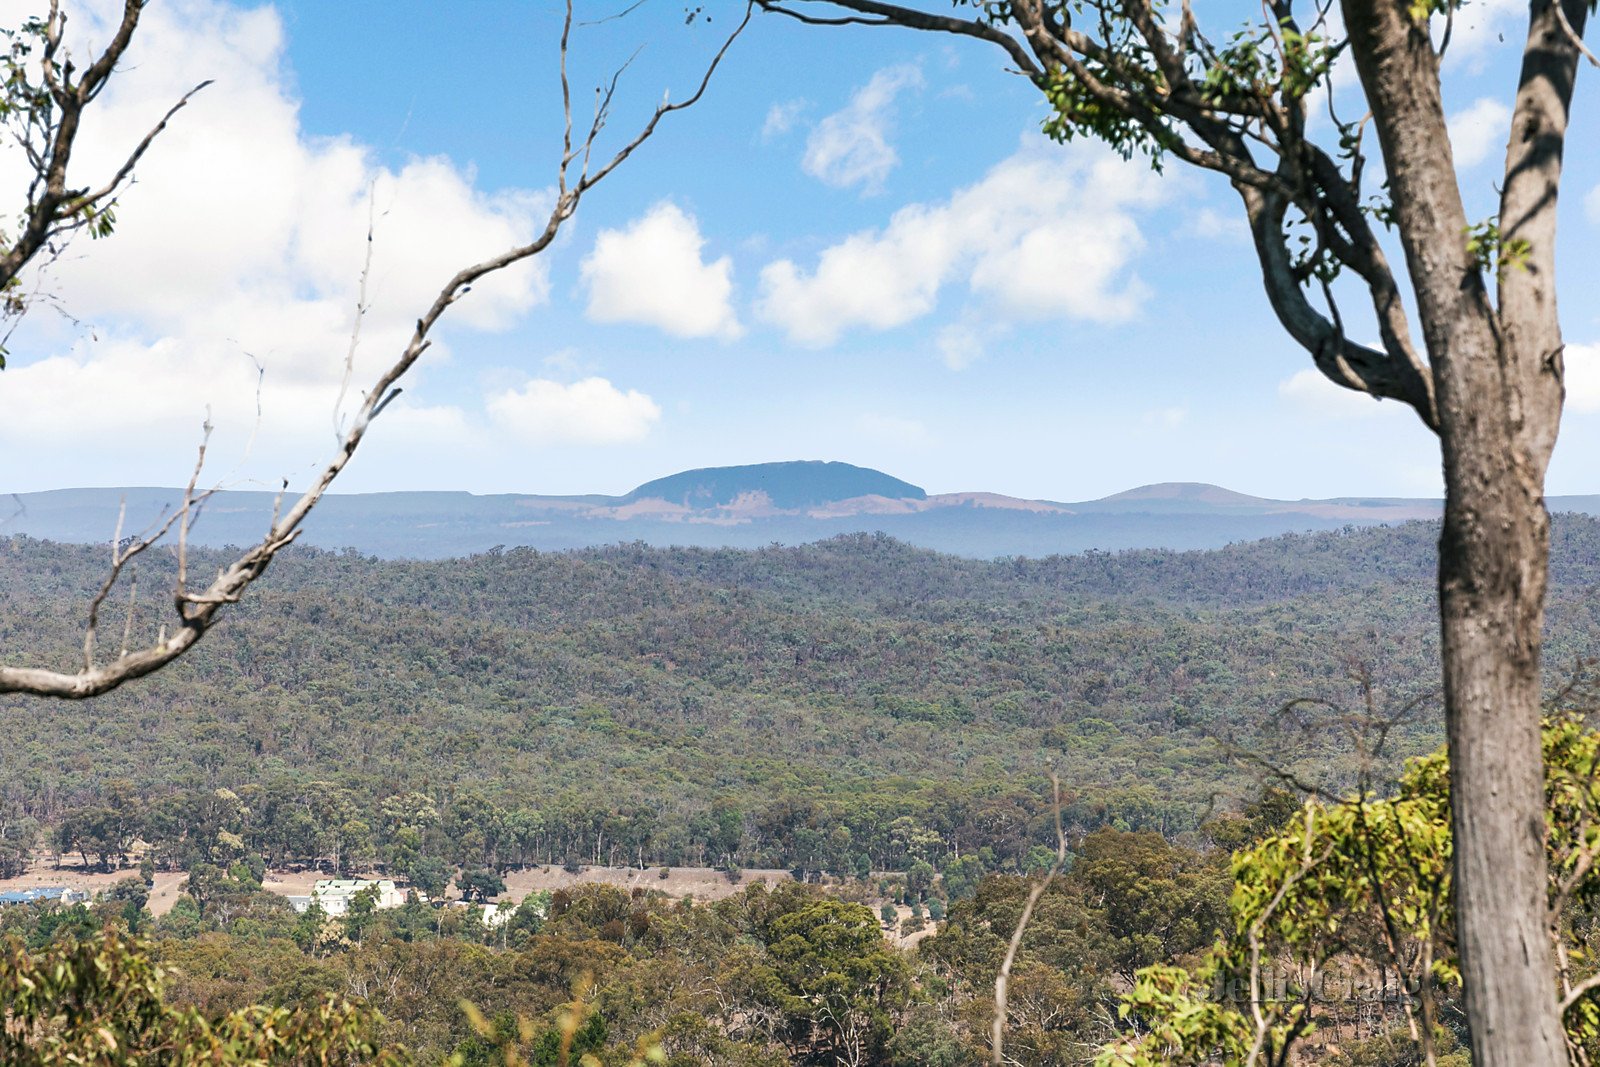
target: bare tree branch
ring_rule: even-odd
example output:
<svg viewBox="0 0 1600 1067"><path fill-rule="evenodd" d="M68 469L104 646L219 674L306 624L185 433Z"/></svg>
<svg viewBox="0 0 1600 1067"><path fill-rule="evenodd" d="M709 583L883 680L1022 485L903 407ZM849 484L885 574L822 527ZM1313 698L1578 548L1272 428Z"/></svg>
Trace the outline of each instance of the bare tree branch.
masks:
<svg viewBox="0 0 1600 1067"><path fill-rule="evenodd" d="M1584 43L1581 35L1573 25L1566 13L1563 5L1557 4L1553 5L1555 15L1562 29L1571 43L1586 60L1593 66L1600 67L1600 59Z"/></svg>
<svg viewBox="0 0 1600 1067"><path fill-rule="evenodd" d="M1058 845L1055 860L1043 878L1032 886L1018 921L1013 931L995 981L995 1007L991 1027L991 1064L995 1067L1005 1067L1004 1036L1008 1013L1008 995L1010 974L1027 928L1039 901L1066 864L1067 844L1062 822L1060 781L1057 775L1052 774L1054 820Z"/></svg>
<svg viewBox="0 0 1600 1067"><path fill-rule="evenodd" d="M873 17L868 19L856 16L830 18L810 15L790 7L782 0L756 0L763 10L811 24L824 25L860 24L908 27L967 36L987 41L1004 49L1016 64L1018 69L1032 77L1043 73L1022 43L1013 36L985 23L934 14L876 0L853 0L839 5Z"/></svg>
<svg viewBox="0 0 1600 1067"><path fill-rule="evenodd" d="M651 138L663 117L691 106L703 96L717 67L748 24L752 8L747 6L745 16L713 56L692 95L680 103L661 102L639 131L598 170L568 181L576 155L589 156L604 122L597 122L579 150L566 145L558 169L559 193L541 232L530 242L456 271L417 321L412 336L396 360L373 381L333 457L306 491L273 521L261 541L242 553L202 590L192 593L188 586L188 533L212 490L196 491L205 455L205 443L180 506L153 535L137 540L130 549L114 549L112 573L92 604L84 667L72 673L34 667L0 666L0 693L22 693L67 699L95 697L166 666L189 650L220 619L222 608L238 602L282 550L301 536L304 522L356 452L373 420L399 393L398 381L429 348L431 332L445 312L481 278L540 254L548 248L585 195ZM163 625L155 642L102 665L93 662L93 630L100 607L126 563L176 526L178 573L172 598L178 622L169 635ZM572 23L572 2L568 0L561 42L563 101L570 123L570 95L566 90L567 43ZM129 36L140 4L129 0Z"/></svg>
<svg viewBox="0 0 1600 1067"><path fill-rule="evenodd" d="M97 191L78 196L60 207L61 214L70 215L80 213L84 208L96 205L103 200L114 195L132 176L135 168L146 152L176 114L185 107L196 94L215 83L213 79L207 79L185 93L144 137L126 159L114 176Z"/></svg>

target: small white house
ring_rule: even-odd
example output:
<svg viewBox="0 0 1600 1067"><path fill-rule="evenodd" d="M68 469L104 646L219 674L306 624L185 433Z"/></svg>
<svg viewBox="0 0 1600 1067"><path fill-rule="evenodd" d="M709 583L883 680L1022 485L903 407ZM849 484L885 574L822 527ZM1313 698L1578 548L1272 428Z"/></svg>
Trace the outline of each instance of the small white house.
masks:
<svg viewBox="0 0 1600 1067"><path fill-rule="evenodd" d="M548 918L550 896L548 892L528 894L519 902L508 896L503 896L498 903L485 904L481 906L481 920L488 929L496 929L508 922L518 911L525 907L542 920Z"/></svg>
<svg viewBox="0 0 1600 1067"><path fill-rule="evenodd" d="M376 909L382 910L401 907L406 902L406 894L398 888L393 880L337 879L318 879L309 896L288 896L289 903L298 912L307 912L314 900L328 916L341 916L347 913L351 899L365 890L373 890L376 894L374 902Z"/></svg>
<svg viewBox="0 0 1600 1067"><path fill-rule="evenodd" d="M87 901L89 894L63 886L40 886L26 889L0 892L0 905L15 904L59 903L65 905Z"/></svg>
<svg viewBox="0 0 1600 1067"><path fill-rule="evenodd" d="M517 905L512 900L506 899L497 904L487 904L482 907L481 919L485 927L489 929L495 929L505 924L516 913Z"/></svg>

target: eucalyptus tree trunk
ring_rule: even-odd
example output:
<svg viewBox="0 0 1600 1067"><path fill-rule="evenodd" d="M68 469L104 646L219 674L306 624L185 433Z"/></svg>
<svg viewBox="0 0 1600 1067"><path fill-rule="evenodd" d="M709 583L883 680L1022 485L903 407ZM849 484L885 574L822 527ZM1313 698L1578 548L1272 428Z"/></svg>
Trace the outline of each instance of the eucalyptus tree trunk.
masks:
<svg viewBox="0 0 1600 1067"><path fill-rule="evenodd" d="M809 23L898 26L980 40L998 48L1050 101L1046 132L1063 141L1085 136L1226 176L1243 201L1269 302L1287 333L1335 385L1409 405L1440 438L1446 490L1438 585L1453 797L1456 919L1476 1067L1561 1065L1567 1058L1553 958L1545 849L1539 654L1550 539L1542 489L1563 406L1562 344L1555 298L1556 209L1569 108L1591 0L1532 0L1497 218L1469 220L1459 188L1441 96L1440 65L1454 14L1467 0L1340 0L1347 38L1330 46L1324 5L1262 0L1262 17L1221 48L1202 32L1193 4L1139 0L961 2L906 5L888 0L754 0L761 8ZM1346 48L1360 76L1368 117L1342 120L1326 100L1336 134L1314 139L1309 86L1324 83ZM1351 340L1336 299L1335 280L1349 293L1365 288L1378 338L1372 345ZM1382 148L1389 211L1373 212L1362 184L1368 121ZM1390 264L1379 220L1400 236L1411 300ZM1309 250L1290 238L1302 222L1316 238Z"/></svg>
<svg viewBox="0 0 1600 1067"><path fill-rule="evenodd" d="M1548 547L1548 519L1541 500L1542 471L1508 440L1506 420L1480 419L1467 406L1453 418L1442 415L1447 494L1439 573L1443 666L1452 784L1455 896L1460 962L1466 986L1475 1065L1565 1064L1564 1040L1557 1006L1547 890L1543 778L1540 725L1540 641Z"/></svg>
<svg viewBox="0 0 1600 1067"><path fill-rule="evenodd" d="M1555 984L1547 884L1540 702L1540 651L1549 551L1549 521L1543 500L1544 478L1558 429L1563 398L1560 330L1555 307L1554 258L1556 192L1575 67L1569 35L1552 0L1534 1L1502 194L1499 235L1472 244L1451 155L1439 91L1438 54L1404 4L1390 0L1345 0L1352 47L1382 146L1397 221L1433 373L1446 491L1438 574L1444 686L1452 783L1455 895L1458 938L1476 1067L1565 1064L1567 1055ZM1566 17L1581 29L1587 4L1573 3ZM1495 270L1499 299L1491 304L1484 267Z"/></svg>

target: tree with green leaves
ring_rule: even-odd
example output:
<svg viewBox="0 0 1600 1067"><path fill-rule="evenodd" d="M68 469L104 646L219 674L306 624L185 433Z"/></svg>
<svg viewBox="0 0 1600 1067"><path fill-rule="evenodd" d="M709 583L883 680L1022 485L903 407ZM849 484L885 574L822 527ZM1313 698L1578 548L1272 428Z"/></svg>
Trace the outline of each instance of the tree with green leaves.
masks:
<svg viewBox="0 0 1600 1067"><path fill-rule="evenodd" d="M149 891L143 879L135 876L122 878L100 895L97 911L108 920L119 922L132 934L137 935L143 933L150 917L146 909L149 898Z"/></svg>
<svg viewBox="0 0 1600 1067"><path fill-rule="evenodd" d="M919 859L910 865L905 876L908 896L913 904L921 902L932 889L935 875L933 866L925 860Z"/></svg>
<svg viewBox="0 0 1600 1067"><path fill-rule="evenodd" d="M1161 167L1174 160L1220 176L1233 187L1250 230L1268 301L1284 329L1328 379L1343 387L1408 406L1440 440L1446 495L1438 574L1444 686L1454 787L1454 883L1475 1061L1482 1067L1564 1062L1558 1001L1552 996L1541 840L1540 660L1550 527L1542 492L1564 401L1563 341L1557 311L1557 210L1573 89L1593 0L1531 0L1497 212L1487 221L1469 217L1455 171L1443 102L1441 67L1459 0L1266 0L1258 17L1220 37L1191 8L1149 0L984 0L918 6L872 0L757 0L762 8L809 23L902 27L986 42L1038 89L1050 106L1044 132L1059 141L1092 138ZM1353 63L1362 99L1352 109L1329 85L1338 64ZM1318 129L1311 116L1325 107L1333 121ZM1372 179L1374 137L1384 178ZM1352 339L1371 331L1375 345Z"/></svg>
<svg viewBox="0 0 1600 1067"><path fill-rule="evenodd" d="M402 871L417 890L431 898L437 898L443 895L447 888L450 880L450 867L438 857L425 855L419 858Z"/></svg>
<svg viewBox="0 0 1600 1067"><path fill-rule="evenodd" d="M824 1049L839 1065L857 1065L875 1062L892 1033L896 1014L907 1002L910 973L905 960L888 946L871 912L864 905L823 898L776 917L767 936L773 972L767 995L771 1003L790 1018L791 1037L800 1047Z"/></svg>
<svg viewBox="0 0 1600 1067"><path fill-rule="evenodd" d="M507 891L505 883L498 874L488 868L480 868L461 872L456 878L456 882L464 900L486 903L490 898Z"/></svg>
<svg viewBox="0 0 1600 1067"><path fill-rule="evenodd" d="M375 923L379 891L376 885L367 885L352 895L347 903L344 918L345 935L354 943L361 943L364 933Z"/></svg>
<svg viewBox="0 0 1600 1067"><path fill-rule="evenodd" d="M23 813L13 804L0 804L0 878L9 878L17 876L25 871L31 858L33 848L39 836L39 824L37 819Z"/></svg>
<svg viewBox="0 0 1600 1067"><path fill-rule="evenodd" d="M1096 1062L1104 1067L1225 1062L1275 1064L1291 1062L1297 1047L1320 1026L1339 1025L1338 1012L1362 997L1392 993L1400 1023L1389 1040L1406 1062L1461 1063L1443 1009L1459 1006L1462 978L1460 917L1452 895L1452 767L1443 751L1412 762L1393 797L1356 796L1342 802L1309 801L1269 837L1235 855L1226 931L1196 968L1157 964L1140 971L1122 1009L1137 1022L1131 1036L1106 1047ZM1563 1028L1563 1055L1582 1065L1600 1054L1600 975L1595 972L1596 927L1591 909L1600 896L1600 778L1600 733L1575 714L1557 714L1543 726L1544 794L1548 826L1543 887L1555 936L1553 969L1546 974Z"/></svg>
<svg viewBox="0 0 1600 1067"><path fill-rule="evenodd" d="M377 1020L341 998L329 998L312 1008L250 1007L209 1018L193 1008L176 1007L166 999L167 972L151 958L148 945L111 930L79 940L68 938L32 953L14 940L0 947L0 1003L6 1004L6 1019L0 1030L0 1062L17 1067L121 1067L132 1063L157 1067L285 1067L313 1063L331 1067L398 1064L405 1061L373 1040Z"/></svg>

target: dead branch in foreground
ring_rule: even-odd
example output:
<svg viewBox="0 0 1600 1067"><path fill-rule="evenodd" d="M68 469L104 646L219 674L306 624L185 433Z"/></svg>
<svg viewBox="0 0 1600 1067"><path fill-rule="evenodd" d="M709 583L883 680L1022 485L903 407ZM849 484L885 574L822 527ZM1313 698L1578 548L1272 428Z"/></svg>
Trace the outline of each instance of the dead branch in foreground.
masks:
<svg viewBox="0 0 1600 1067"><path fill-rule="evenodd" d="M224 608L240 601L277 555L300 536L305 520L354 455L372 422L399 393L398 382L430 346L430 333L443 314L479 280L546 251L587 192L607 177L653 135L663 117L698 103L724 57L750 20L751 8L713 56L692 95L678 104L663 100L635 135L603 163L596 164L595 147L608 119L621 70L597 91L594 115L583 138L575 141L567 63L573 18L572 1L568 0L560 42L560 80L565 123L562 152L557 172L557 197L542 231L532 241L457 271L417 321L411 338L399 357L371 384L335 454L308 489L284 511L281 492L268 531L201 590L190 590L187 567L189 531L215 489L196 491L205 456L205 443L179 507L158 527L124 544L114 539L112 563L108 577L92 601L85 630L83 663L74 673L36 667L0 666L0 693L21 693L66 699L83 699L98 696L166 666L192 648L219 619ZM173 590L174 628L161 627L154 643L129 651L126 640L117 658L103 664L96 661L98 613L127 563L176 529L177 577Z"/></svg>

